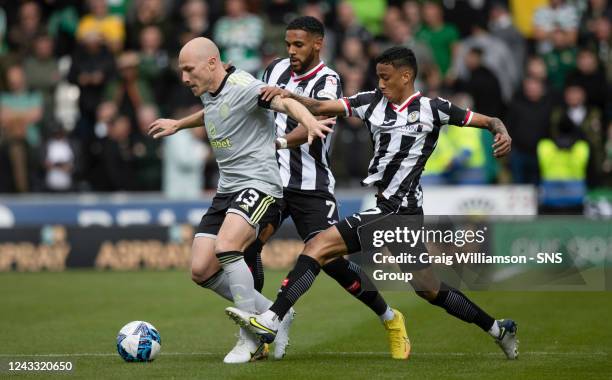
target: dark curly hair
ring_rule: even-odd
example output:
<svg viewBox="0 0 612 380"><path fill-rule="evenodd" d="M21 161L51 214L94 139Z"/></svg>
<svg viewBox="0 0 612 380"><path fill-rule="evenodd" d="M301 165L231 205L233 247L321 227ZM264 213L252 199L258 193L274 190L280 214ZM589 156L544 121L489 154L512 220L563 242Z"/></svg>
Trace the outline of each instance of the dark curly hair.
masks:
<svg viewBox="0 0 612 380"><path fill-rule="evenodd" d="M323 37L324 35L324 27L322 23L314 17L308 16L302 16L304 17L299 17L290 22L285 30L303 30L309 33Z"/></svg>
<svg viewBox="0 0 612 380"><path fill-rule="evenodd" d="M405 47L398 46L396 47L392 47L386 50L382 53L376 58L375 63L387 64L391 65L395 68L405 67L409 67L413 72L415 78L418 71L416 59L414 52L410 49Z"/></svg>

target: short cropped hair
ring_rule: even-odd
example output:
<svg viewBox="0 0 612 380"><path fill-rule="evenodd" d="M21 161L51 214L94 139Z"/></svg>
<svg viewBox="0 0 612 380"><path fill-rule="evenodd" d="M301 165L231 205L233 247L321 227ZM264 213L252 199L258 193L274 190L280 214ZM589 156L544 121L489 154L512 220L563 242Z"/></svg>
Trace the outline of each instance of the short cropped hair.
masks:
<svg viewBox="0 0 612 380"><path fill-rule="evenodd" d="M303 30L309 33L323 37L324 35L324 27L322 23L314 17L308 16L303 16L295 19L288 24L286 30Z"/></svg>
<svg viewBox="0 0 612 380"><path fill-rule="evenodd" d="M375 64L387 64L391 65L395 68L405 67L409 67L413 72L415 78L418 72L416 58L414 53L411 49L404 47L398 46L396 47L392 47L386 50L378 56L375 60Z"/></svg>

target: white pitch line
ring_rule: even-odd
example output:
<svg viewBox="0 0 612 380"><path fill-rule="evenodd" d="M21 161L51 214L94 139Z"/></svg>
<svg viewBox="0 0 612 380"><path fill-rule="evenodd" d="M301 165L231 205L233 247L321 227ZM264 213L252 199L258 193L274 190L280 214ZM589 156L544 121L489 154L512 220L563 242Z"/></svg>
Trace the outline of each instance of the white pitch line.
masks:
<svg viewBox="0 0 612 380"><path fill-rule="evenodd" d="M606 356L611 354L603 351L587 352L558 352L536 351L521 352L519 356L550 356L573 357L596 356ZM0 357L107 357L116 356L116 353L68 353L64 354L0 354ZM413 356L457 356L461 357L466 356L499 356L500 353L489 352L487 353L477 353L455 352L448 353L438 352L415 352L410 355ZM388 355L388 352L304 352L302 353L296 353L296 356L303 355L312 355L365 356L371 356ZM209 356L220 355L223 353L201 352L162 352L161 355L168 356Z"/></svg>

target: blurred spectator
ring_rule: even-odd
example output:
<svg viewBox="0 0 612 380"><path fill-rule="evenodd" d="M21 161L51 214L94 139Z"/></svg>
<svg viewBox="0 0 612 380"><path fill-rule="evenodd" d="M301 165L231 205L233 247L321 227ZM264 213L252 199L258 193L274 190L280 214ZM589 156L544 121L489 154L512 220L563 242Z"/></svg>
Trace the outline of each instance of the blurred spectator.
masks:
<svg viewBox="0 0 612 380"><path fill-rule="evenodd" d="M75 50L75 37L79 22L79 17L78 10L81 4L80 0L64 0L62 1L55 1L53 9L50 14L47 24L48 31L54 40L56 49L55 50L57 56L63 56L69 54Z"/></svg>
<svg viewBox="0 0 612 380"><path fill-rule="evenodd" d="M0 56L2 56L6 54L8 50L8 48L5 41L5 37L7 33L7 26L6 13L2 7L0 7Z"/></svg>
<svg viewBox="0 0 612 380"><path fill-rule="evenodd" d="M445 1L440 1L444 8L444 18L447 23L452 24L456 27L462 37L471 34L473 25L476 24L485 24L487 19L487 15L489 11L491 1L475 0L447 0Z"/></svg>
<svg viewBox="0 0 612 380"><path fill-rule="evenodd" d="M453 126L449 126L448 135L450 141L452 142L454 153L450 168L452 183L462 185L481 185L487 183L487 178L485 152L482 142L482 130L474 128L461 128Z"/></svg>
<svg viewBox="0 0 612 380"><path fill-rule="evenodd" d="M127 38L126 45L126 49L137 50L141 48L142 39L141 34L144 29L150 27L156 27L162 36L171 36L171 30L170 25L166 17L167 12L165 8L163 0L136 0L132 3L135 9L135 15L133 19L129 19L126 25L126 34Z"/></svg>
<svg viewBox="0 0 612 380"><path fill-rule="evenodd" d="M450 183L450 172L455 154L454 147L448 132L451 127L447 125L441 128L436 146L436 147L426 163L424 170L421 177L421 185L446 185Z"/></svg>
<svg viewBox="0 0 612 380"><path fill-rule="evenodd" d="M174 44L170 47L170 51L174 54L178 52L181 47L190 40L197 37L203 37L212 38L212 34L211 25L209 21L208 6L204 0L187 0L181 9L182 20L176 28L177 32L175 33L177 38Z"/></svg>
<svg viewBox="0 0 612 380"><path fill-rule="evenodd" d="M477 47L472 47L465 56L465 66L468 71L467 78L458 80L454 83L457 90L469 93L473 97L475 111L488 115L502 115L504 110L504 106L500 84L496 77L490 69L483 64L483 50Z"/></svg>
<svg viewBox="0 0 612 380"><path fill-rule="evenodd" d="M367 72L368 66L368 59L366 55L362 41L355 36L355 37L344 39L339 56L336 60L336 67L342 79L347 75L351 75L347 72L352 69L357 70L361 73Z"/></svg>
<svg viewBox="0 0 612 380"><path fill-rule="evenodd" d="M605 109L607 97L607 86L605 73L601 67L595 54L591 50L583 49L578 53L576 69L567 75L566 84L580 85L585 90L586 96L586 101L587 105L599 108L601 110Z"/></svg>
<svg viewBox="0 0 612 380"><path fill-rule="evenodd" d="M392 34L392 28L399 22L403 21L404 16L399 7L391 6L387 8L385 13L383 17L383 27L382 36L388 36Z"/></svg>
<svg viewBox="0 0 612 380"><path fill-rule="evenodd" d="M421 27L421 21L422 23L421 14L421 6L419 0L405 0L402 5L402 11L404 16L410 27L414 31L418 31Z"/></svg>
<svg viewBox="0 0 612 380"><path fill-rule="evenodd" d="M33 53L33 44L36 36L45 32L44 26L41 22L41 12L37 3L33 1L27 1L22 3L19 9L19 16L18 23L13 26L9 31L8 38L9 47L22 58Z"/></svg>
<svg viewBox="0 0 612 380"><path fill-rule="evenodd" d="M77 163L75 178L78 182L78 188L83 189L89 189L97 180L96 176L98 173L102 154L103 144L108 135L111 124L117 115L117 106L112 102L103 102L97 107L95 121L91 129L91 135L82 137L79 140L83 146L81 147L82 155Z"/></svg>
<svg viewBox="0 0 612 380"><path fill-rule="evenodd" d="M558 103L562 101L562 96L561 92L555 89L551 84L548 78L548 69L544 60L542 57L534 55L528 58L524 71L525 71L524 76L526 78L534 78L540 80L543 84L545 88L545 93L547 93L553 103Z"/></svg>
<svg viewBox="0 0 612 380"><path fill-rule="evenodd" d="M348 66L342 74L343 93L346 97L357 93L366 89L372 89L375 84L370 85L366 81L361 70L357 67Z"/></svg>
<svg viewBox="0 0 612 380"><path fill-rule="evenodd" d="M489 28L491 35L500 39L503 40L511 53L511 56L518 71L517 82L514 84L519 84L526 58L526 41L512 22L512 17L506 6L501 3L497 2L492 5L489 16Z"/></svg>
<svg viewBox="0 0 612 380"><path fill-rule="evenodd" d="M586 177L588 186L596 186L601 183L602 175L602 167L604 159L604 146L603 142L605 137L601 122L601 113L600 109L587 105L586 100L586 94L584 88L578 85L568 85L564 92L564 105L557 107L552 111L551 118L551 136L555 139L560 137L564 131L574 130L589 144L589 161Z"/></svg>
<svg viewBox="0 0 612 380"><path fill-rule="evenodd" d="M182 131L164 139L163 178L163 192L165 196L170 198L195 199L201 196L203 189L203 176L205 163L210 154L210 148L202 141L205 132L205 128L193 128L193 129Z"/></svg>
<svg viewBox="0 0 612 380"><path fill-rule="evenodd" d="M551 102L545 91L545 86L540 79L528 77L523 80L522 91L518 93L510 105L506 122L509 132L513 139L513 145L510 160L511 170L514 183L538 184L537 143L548 134L550 122Z"/></svg>
<svg viewBox="0 0 612 380"><path fill-rule="evenodd" d="M119 116L111 121L108 126L108 137L102 140L101 145L101 149L97 158L96 164L92 169L93 175L91 179L94 191L107 191L134 190L135 186L135 173L133 169L133 157L129 139L130 131L130 119L126 116Z"/></svg>
<svg viewBox="0 0 612 380"><path fill-rule="evenodd" d="M587 45L595 51L600 61L604 63L604 68L608 82L612 82L612 19L605 17L599 17L594 22L594 31L592 36Z"/></svg>
<svg viewBox="0 0 612 380"><path fill-rule="evenodd" d="M81 43L72 58L72 62L68 76L68 80L78 86L80 91L79 103L80 119L74 132L76 136L84 139L93 136L93 132L92 128L96 118L96 110L98 105L102 100L103 91L107 82L113 77L115 68L113 56L104 45L100 34L96 32L90 32L83 35L81 39Z"/></svg>
<svg viewBox="0 0 612 380"><path fill-rule="evenodd" d="M448 76L450 80L454 75L460 79L465 79L468 74L468 69L465 64L465 56L472 48L478 48L482 53L482 64L488 68L496 77L501 90L504 102L509 102L520 82L519 69L513 57L513 53L503 41L492 35L485 29L483 25L474 24L472 28L472 34L468 37L464 39L456 50L455 59L452 70Z"/></svg>
<svg viewBox="0 0 612 380"><path fill-rule="evenodd" d="M351 38L356 38L362 42L367 54L369 46L373 39L372 35L358 21L353 8L349 1L344 0L339 2L336 8L337 23L336 26L336 49L335 56L341 54L343 44L346 39Z"/></svg>
<svg viewBox="0 0 612 380"><path fill-rule="evenodd" d="M587 10L582 14L582 18L580 24L580 30L581 38L587 38L595 32L597 19L604 18L609 20L612 19L612 8L607 0L589 0Z"/></svg>
<svg viewBox="0 0 612 380"><path fill-rule="evenodd" d="M77 39L81 40L86 37L89 33L94 32L99 33L107 46L113 53L117 53L121 51L123 47L125 39L125 32L123 20L116 16L109 14L106 0L88 0L87 4L91 13L85 15L80 20L77 31Z"/></svg>
<svg viewBox="0 0 612 380"><path fill-rule="evenodd" d="M137 126L137 110L145 105L154 105L153 92L148 82L139 76L139 57L137 53L133 52L123 52L117 59L116 65L120 76L107 84L104 93L104 100L114 102L118 107L119 113L128 117L133 127Z"/></svg>
<svg viewBox="0 0 612 380"><path fill-rule="evenodd" d="M171 72L170 66L170 59L166 50L162 48L163 44L163 37L159 28L155 26L149 26L142 30L140 36L140 43L141 49L139 53L139 72L142 79L146 81L154 93L155 103L164 106L169 95L168 90L172 84L171 83L175 78L175 74ZM169 110L163 109L163 111L171 111Z"/></svg>
<svg viewBox="0 0 612 380"><path fill-rule="evenodd" d="M287 24L298 16L298 6L297 2L289 0L270 0L264 2L265 25L264 30L265 35L264 40L264 44L268 45L267 49L278 51L285 51L285 43L284 38ZM261 65L264 70L267 67L265 63Z"/></svg>
<svg viewBox="0 0 612 380"><path fill-rule="evenodd" d="M423 73L433 68L438 69L429 46L420 41L415 39L408 23L402 20L395 21L388 21L394 23L385 29L389 35L387 36L390 42L381 45L381 51L393 46L404 46L411 49L415 53L418 69L416 88L420 88L423 77Z"/></svg>
<svg viewBox="0 0 612 380"><path fill-rule="evenodd" d="M73 180L72 176L74 169L75 157L75 153L67 137L66 132L61 124L53 122L49 128L50 136L44 147L44 167L46 171L45 178L45 186L46 190L54 192L63 192L72 190L73 186Z"/></svg>
<svg viewBox="0 0 612 380"><path fill-rule="evenodd" d="M28 90L25 73L22 67L17 64L8 68L7 73L7 77L8 91L0 94L0 127L10 130L13 136L24 136L31 147L38 147L40 144L41 136L39 123L43 115L43 98L40 92Z"/></svg>
<svg viewBox="0 0 612 380"><path fill-rule="evenodd" d="M263 22L259 16L248 13L245 0L228 0L226 3L226 16L222 17L216 24L214 30L214 39L220 49L221 57L224 62L232 62L235 66L252 74L256 75L261 65L261 59L259 50L263 42Z"/></svg>
<svg viewBox="0 0 612 380"><path fill-rule="evenodd" d="M539 142L537 148L538 161L541 174L540 201L540 212L544 214L582 214L584 198L586 194L586 178L589 149L587 142L582 139L580 132L569 124L563 124L554 139L544 139Z"/></svg>
<svg viewBox="0 0 612 380"><path fill-rule="evenodd" d="M423 19L424 23L421 29L416 33L416 37L430 47L436 62L443 76L445 77L456 54L457 43L459 42L459 34L456 28L452 25L444 23L442 9L439 3L431 0L427 0L423 6Z"/></svg>
<svg viewBox="0 0 612 380"><path fill-rule="evenodd" d="M541 81L546 84L548 83L548 70L546 64L542 58L538 56L531 56L527 61L525 71L525 77L529 77L537 79Z"/></svg>
<svg viewBox="0 0 612 380"><path fill-rule="evenodd" d="M387 0L346 0L351 4L360 23L368 30L371 35L377 36L382 32L381 27L381 22L385 13Z"/></svg>
<svg viewBox="0 0 612 380"><path fill-rule="evenodd" d="M569 44L562 30L558 29L552 32L553 49L542 56L546 64L549 80L554 89L559 90L563 88L567 74L575 68L577 51L576 46Z"/></svg>
<svg viewBox="0 0 612 380"><path fill-rule="evenodd" d="M139 133L135 134L133 145L134 168L136 173L137 190L144 191L161 191L161 144L160 140L151 138L147 133L149 125L155 121L159 116L156 108L150 105L142 106L138 111L138 123Z"/></svg>
<svg viewBox="0 0 612 380"><path fill-rule="evenodd" d="M122 19L126 19L130 12L130 8L133 0L107 0L108 8L108 13L117 16ZM137 5L140 6L140 4Z"/></svg>
<svg viewBox="0 0 612 380"><path fill-rule="evenodd" d="M54 119L55 107L55 89L60 80L60 74L57 60L53 57L53 49L54 45L53 41L49 35L39 35L34 42L34 54L26 59L24 65L25 73L31 88L41 93L43 97L43 121L49 121Z"/></svg>
<svg viewBox="0 0 612 380"><path fill-rule="evenodd" d="M163 35L160 29L155 26L149 26L142 29L140 33L140 52L139 56L140 68L139 70L145 79L151 82L155 80L159 76L162 71L167 69L169 64L169 57L167 51L162 48L163 44Z"/></svg>
<svg viewBox="0 0 612 380"><path fill-rule="evenodd" d="M287 24L291 21L298 16L297 7L297 2L289 0L270 0L265 2L263 12L267 17L267 21L272 24L282 27L283 35Z"/></svg>
<svg viewBox="0 0 612 380"><path fill-rule="evenodd" d="M578 25L579 21L577 8L572 4L563 0L550 0L548 5L540 7L534 14L534 38L538 43L537 47L538 53L543 54L550 52L556 44L554 40L563 39L563 45L573 45L577 42Z"/></svg>
<svg viewBox="0 0 612 380"><path fill-rule="evenodd" d="M612 122L609 122L607 130L607 138L605 144L605 158L602 167L604 174L604 186L612 186Z"/></svg>
<svg viewBox="0 0 612 380"><path fill-rule="evenodd" d="M300 9L300 16L310 16L315 18L325 25L325 21L326 15L329 11L328 3L315 1L307 1ZM320 56L323 61L330 62L335 58L336 37L332 29L325 27L325 42L320 53Z"/></svg>
<svg viewBox="0 0 612 380"><path fill-rule="evenodd" d="M25 193L40 190L36 180L39 173L38 158L35 151L28 143L25 137L25 129L6 126L0 131L0 193Z"/></svg>
<svg viewBox="0 0 612 380"><path fill-rule="evenodd" d="M428 97L434 98L435 97L447 97L448 95L449 89L444 82L438 69L437 66L428 69L422 70L421 74L424 80L423 87L424 90L423 93L426 93Z"/></svg>

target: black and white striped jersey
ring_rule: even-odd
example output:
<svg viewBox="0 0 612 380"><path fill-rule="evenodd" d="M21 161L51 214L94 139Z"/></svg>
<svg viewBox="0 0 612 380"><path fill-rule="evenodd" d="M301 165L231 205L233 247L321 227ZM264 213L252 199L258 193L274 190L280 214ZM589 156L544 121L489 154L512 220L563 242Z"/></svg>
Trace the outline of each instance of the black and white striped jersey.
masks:
<svg viewBox="0 0 612 380"><path fill-rule="evenodd" d="M469 124L473 115L472 111L459 108L443 98L428 98L416 92L400 105L393 104L378 90L367 92L362 92L350 97L341 99L347 115L361 118L369 129L374 145L374 156L370 163L367 177L362 181L362 185L378 187L380 195L393 202L394 205L414 209L422 206L422 190L420 184L420 178L426 162L435 148L441 126L448 124L459 126Z"/></svg>
<svg viewBox="0 0 612 380"><path fill-rule="evenodd" d="M331 137L327 137L323 140L317 138L310 146L306 143L297 148L277 150L277 155L283 187L300 190L317 190L333 194L334 190L335 180L329 166L329 150L331 142ZM320 100L335 99L340 99L342 95L342 88L338 74L321 62L311 70L301 75L297 75L291 71L289 58L274 60L264 71L262 80L269 85L280 87L297 94ZM275 113L275 120L278 136L282 136L287 134L297 127L298 122L282 113Z"/></svg>

